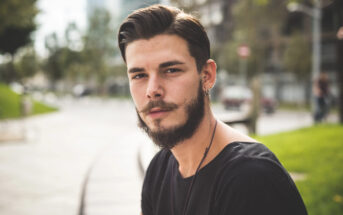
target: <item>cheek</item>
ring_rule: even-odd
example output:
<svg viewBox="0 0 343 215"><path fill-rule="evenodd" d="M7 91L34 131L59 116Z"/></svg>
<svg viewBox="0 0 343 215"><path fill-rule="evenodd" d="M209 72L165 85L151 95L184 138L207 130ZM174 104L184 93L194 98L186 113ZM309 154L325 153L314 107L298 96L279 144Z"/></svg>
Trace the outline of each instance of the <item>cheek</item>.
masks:
<svg viewBox="0 0 343 215"><path fill-rule="evenodd" d="M136 107L139 108L140 108L140 105L142 105L142 100L144 97L144 93L143 88L138 86L135 84L130 84L130 90L131 96L134 102Z"/></svg>
<svg viewBox="0 0 343 215"><path fill-rule="evenodd" d="M179 96L184 97L184 102L186 102L191 99L195 97L193 96L197 96L199 84L200 80L196 77L192 77L192 78L184 80L179 82L175 88L175 86L170 90L174 91L174 96L181 97Z"/></svg>

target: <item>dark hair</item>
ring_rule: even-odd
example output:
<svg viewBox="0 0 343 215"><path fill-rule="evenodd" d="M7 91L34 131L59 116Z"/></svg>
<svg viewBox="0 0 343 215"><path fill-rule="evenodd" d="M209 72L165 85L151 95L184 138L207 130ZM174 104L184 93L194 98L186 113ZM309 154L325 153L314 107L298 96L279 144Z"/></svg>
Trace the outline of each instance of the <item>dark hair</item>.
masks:
<svg viewBox="0 0 343 215"><path fill-rule="evenodd" d="M204 28L196 18L174 7L158 5L154 5L148 7L136 10L127 17L119 28L118 38L118 42L121 54L125 62L126 62L125 50L128 44L139 39L149 39L157 35L162 34L177 35L186 40L188 47L191 56L195 58L198 72L200 72L202 68L210 57L210 43Z"/></svg>

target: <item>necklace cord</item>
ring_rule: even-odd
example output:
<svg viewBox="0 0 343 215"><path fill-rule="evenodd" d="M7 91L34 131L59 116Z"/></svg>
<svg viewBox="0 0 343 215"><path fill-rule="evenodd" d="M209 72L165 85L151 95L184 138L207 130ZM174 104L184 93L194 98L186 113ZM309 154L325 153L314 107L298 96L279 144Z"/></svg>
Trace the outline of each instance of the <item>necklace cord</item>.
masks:
<svg viewBox="0 0 343 215"><path fill-rule="evenodd" d="M187 195L186 200L183 211L182 215L186 215L186 210L187 210L190 198L191 190L192 192L193 185L197 176L201 166L207 156L208 153L212 145L216 129L217 124L217 120L216 119L214 128L213 130L211 139L209 145L205 150L204 154L197 168L193 178L191 182L190 187L189 187Z"/></svg>

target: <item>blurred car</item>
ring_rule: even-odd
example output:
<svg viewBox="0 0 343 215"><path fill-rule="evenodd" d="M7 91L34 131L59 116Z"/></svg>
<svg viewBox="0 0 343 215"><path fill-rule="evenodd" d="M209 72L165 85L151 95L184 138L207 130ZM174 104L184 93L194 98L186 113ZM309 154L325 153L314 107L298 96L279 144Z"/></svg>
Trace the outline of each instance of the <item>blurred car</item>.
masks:
<svg viewBox="0 0 343 215"><path fill-rule="evenodd" d="M228 86L230 87L225 87L223 91L222 92L221 98L222 102L224 105L225 109L232 109L239 110L245 103L249 103L250 102L252 98L252 94L251 90L245 87L241 86Z"/></svg>
<svg viewBox="0 0 343 215"><path fill-rule="evenodd" d="M87 96L93 94L93 90L90 88L80 84L79 84L75 86L74 85L73 91L73 95L76 97L82 97Z"/></svg>
<svg viewBox="0 0 343 215"><path fill-rule="evenodd" d="M274 113L277 107L277 103L274 99L265 97L262 97L261 104L262 102L263 111L268 114Z"/></svg>
<svg viewBox="0 0 343 215"><path fill-rule="evenodd" d="M239 110L244 106L250 106L250 104L253 98L253 95L252 90L244 86L240 86L239 85L235 86L229 86L224 88L221 95L221 101L226 109L229 110ZM261 101L261 105L265 113L272 113L276 110L277 104L275 100L271 98L265 97L262 95Z"/></svg>

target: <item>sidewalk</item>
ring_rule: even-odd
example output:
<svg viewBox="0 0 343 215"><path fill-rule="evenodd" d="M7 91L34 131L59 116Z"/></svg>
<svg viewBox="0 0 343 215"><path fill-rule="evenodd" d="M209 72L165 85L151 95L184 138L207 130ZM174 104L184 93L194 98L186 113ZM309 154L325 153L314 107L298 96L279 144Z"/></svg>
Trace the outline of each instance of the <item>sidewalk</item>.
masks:
<svg viewBox="0 0 343 215"><path fill-rule="evenodd" d="M25 127L23 121L21 120L3 120L1 121L0 122L0 143L3 142L15 142L22 141L25 139L26 133Z"/></svg>
<svg viewBox="0 0 343 215"><path fill-rule="evenodd" d="M93 214L97 215L106 214L131 215L140 213L140 192L142 180L139 176L136 157L139 143L146 140L136 126L136 117L133 105L129 101L103 100L93 99L89 100L77 100L64 105L59 112L55 113L31 117L24 122L20 120L1 122L1 126L6 126L6 130L15 136L22 132L14 132L23 128L27 130L24 140L11 138L0 142L0 215L78 215L82 186L90 166L95 165L91 173L89 186L87 186L86 207L86 214Z"/></svg>

